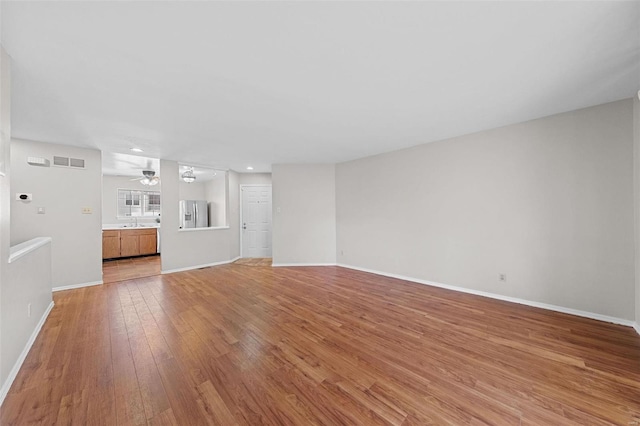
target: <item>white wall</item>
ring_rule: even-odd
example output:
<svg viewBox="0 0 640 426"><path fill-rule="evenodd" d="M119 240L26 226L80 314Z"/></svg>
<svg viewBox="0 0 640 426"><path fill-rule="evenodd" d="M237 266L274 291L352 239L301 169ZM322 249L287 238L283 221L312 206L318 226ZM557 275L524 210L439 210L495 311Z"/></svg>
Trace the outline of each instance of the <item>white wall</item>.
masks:
<svg viewBox="0 0 640 426"><path fill-rule="evenodd" d="M227 182L228 187L227 206L228 224L231 231L229 244L230 248L231 257L235 258L240 256L240 205L239 182L239 173L229 170Z"/></svg>
<svg viewBox="0 0 640 426"><path fill-rule="evenodd" d="M57 287L102 282L102 246L101 242L102 184L101 151L56 144L17 140L13 140L11 156L11 218L11 241L12 245L40 236L52 236L52 276L54 288ZM85 159L85 169L75 169L59 167L41 167L28 165L26 161L28 156L43 157L52 162L54 155ZM15 194L20 192L31 193L34 201L26 202L15 200ZM88 215L81 212L84 207L91 208L93 213ZM37 214L36 207L45 207L45 214Z"/></svg>
<svg viewBox="0 0 640 426"><path fill-rule="evenodd" d="M180 179L179 184L179 200L207 200L206 187L206 182L199 182L187 183Z"/></svg>
<svg viewBox="0 0 640 426"><path fill-rule="evenodd" d="M34 331L52 302L52 261L51 244L47 243L43 246L10 263L7 279L3 284L3 303L2 310L3 316L0 326L5 345L2 349L1 373L2 383L6 383L7 378L13 380L17 372L16 361L22 362L21 355ZM30 317L28 308L30 303ZM2 391L9 391L6 387Z"/></svg>
<svg viewBox="0 0 640 426"><path fill-rule="evenodd" d="M9 151L5 148L9 146L11 133L10 124L10 59L3 47L0 46L0 135L1 140L0 147L5 147L0 153L5 162L5 175L0 175L0 320L1 324L9 324L16 320L7 315L4 305L12 303L11 296L8 288L9 284L9 277L8 262L10 250L10 162ZM14 343L8 343L0 325L0 388L4 385L11 367L17 360L4 354L14 350Z"/></svg>
<svg viewBox="0 0 640 426"><path fill-rule="evenodd" d="M240 173L239 176L239 185L272 185L272 173Z"/></svg>
<svg viewBox="0 0 640 426"><path fill-rule="evenodd" d="M179 230L179 220L180 180L178 176L178 163L174 161L160 160L160 176L175 176L175 179L164 178L162 182L162 215L161 239L162 243L162 268L164 272L229 261L238 256L239 251L236 247L239 236L238 229L238 220L230 220L229 229L217 229ZM229 182L233 184L229 188L229 199L231 203L238 203L237 186L237 173L229 172ZM237 207L234 212L237 214Z"/></svg>
<svg viewBox="0 0 640 426"><path fill-rule="evenodd" d="M519 124L341 164L336 166L337 232L338 263L564 307L630 320L634 317L633 121L631 100L625 100ZM499 273L507 273L507 283L498 282Z"/></svg>
<svg viewBox="0 0 640 426"><path fill-rule="evenodd" d="M335 166L331 164L319 164L285 165L272 166L273 216L273 264L331 264L336 262L335 181Z"/></svg>
<svg viewBox="0 0 640 426"><path fill-rule="evenodd" d="M228 225L227 222L228 188L228 172L217 172L216 178L204 182L205 186L205 198L208 202L209 218L209 226L216 227Z"/></svg>
<svg viewBox="0 0 640 426"><path fill-rule="evenodd" d="M640 97L640 90L637 95L633 97L633 114L634 136L634 190L635 212L635 315L636 329L640 334Z"/></svg>
<svg viewBox="0 0 640 426"><path fill-rule="evenodd" d="M10 58L0 45L0 133L3 144L7 149L0 153L6 162L6 174L0 177L0 404L1 404L23 360L24 351L28 350L40 322L44 317L52 301L51 260L51 249L49 243L9 264L11 221L11 187L12 171L9 152L11 143L10 112ZM27 307L31 303L30 316Z"/></svg>
<svg viewBox="0 0 640 426"><path fill-rule="evenodd" d="M142 190L149 191L161 191L161 184L151 187L140 184L139 181L131 181L132 177L122 176L117 176L103 175L102 180L102 224L110 224L127 223L131 222L131 218L117 218L117 199L118 189ZM138 223L155 223L157 218L147 218L137 217Z"/></svg>

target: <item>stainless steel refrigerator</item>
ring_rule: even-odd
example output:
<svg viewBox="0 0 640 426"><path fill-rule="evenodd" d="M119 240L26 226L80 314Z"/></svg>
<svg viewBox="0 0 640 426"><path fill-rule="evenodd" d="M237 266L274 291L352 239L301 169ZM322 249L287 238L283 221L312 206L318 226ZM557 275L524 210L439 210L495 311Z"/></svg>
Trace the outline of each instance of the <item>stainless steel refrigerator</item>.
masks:
<svg viewBox="0 0 640 426"><path fill-rule="evenodd" d="M208 227L208 203L204 200L180 200L180 229Z"/></svg>

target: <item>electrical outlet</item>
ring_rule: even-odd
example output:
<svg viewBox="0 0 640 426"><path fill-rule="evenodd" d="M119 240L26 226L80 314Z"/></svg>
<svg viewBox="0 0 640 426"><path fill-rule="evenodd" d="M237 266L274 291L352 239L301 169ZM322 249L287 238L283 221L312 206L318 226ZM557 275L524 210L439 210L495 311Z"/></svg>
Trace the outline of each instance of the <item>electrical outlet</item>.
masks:
<svg viewBox="0 0 640 426"><path fill-rule="evenodd" d="M499 276L499 281L502 282L506 282L507 280L506 274L502 273L500 273Z"/></svg>
<svg viewBox="0 0 640 426"><path fill-rule="evenodd" d="M82 214L92 214L92 208L90 207L83 207L82 210Z"/></svg>
<svg viewBox="0 0 640 426"><path fill-rule="evenodd" d="M45 208L43 207L38 207L37 210L37 214L45 214Z"/></svg>
<svg viewBox="0 0 640 426"><path fill-rule="evenodd" d="M28 303L27 308L27 315L29 319L31 316L31 303Z"/></svg>

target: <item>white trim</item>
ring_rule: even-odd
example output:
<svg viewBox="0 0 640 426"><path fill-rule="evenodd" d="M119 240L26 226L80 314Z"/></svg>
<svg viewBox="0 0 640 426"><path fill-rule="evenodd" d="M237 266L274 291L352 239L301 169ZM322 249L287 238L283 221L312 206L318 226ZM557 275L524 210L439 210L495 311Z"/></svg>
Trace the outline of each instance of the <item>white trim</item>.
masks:
<svg viewBox="0 0 640 426"><path fill-rule="evenodd" d="M525 305L593 319L633 327L638 327L634 322L635 321L580 310L554 305L507 296L455 286L409 277L397 274L387 273L366 268L362 268L344 264L337 264L337 266L346 268L413 282L417 283L461 292L490 298Z"/></svg>
<svg viewBox="0 0 640 426"><path fill-rule="evenodd" d="M104 284L102 280L98 280L100 281L96 281L90 282L77 284L64 286L53 287L52 290L54 292L68 290L86 287L100 285Z"/></svg>
<svg viewBox="0 0 640 426"><path fill-rule="evenodd" d="M178 272L182 272L191 270L204 268L209 267L222 265L232 263L241 258L239 256L229 260L217 262L206 264L192 266L167 270L162 270L160 274L169 274Z"/></svg>
<svg viewBox="0 0 640 426"><path fill-rule="evenodd" d="M244 187L267 187L271 188L271 197L270 204L273 211L273 188L272 184L240 184L239 187L240 191L239 192L240 216L239 229L239 234L240 242L239 240L240 254L241 259L244 257L243 250L243 201L243 197L242 193ZM271 225L271 231L273 228L273 212L272 210ZM271 251L273 255L273 241L271 237Z"/></svg>
<svg viewBox="0 0 640 426"><path fill-rule="evenodd" d="M212 227L208 227L188 228L182 228L178 229L178 232L187 232L200 231L219 230L230 229L230 228L227 224L226 226Z"/></svg>
<svg viewBox="0 0 640 426"><path fill-rule="evenodd" d="M9 256L8 263L11 263L33 251L43 246L51 243L52 239L51 237L38 237L11 247Z"/></svg>
<svg viewBox="0 0 640 426"><path fill-rule="evenodd" d="M49 314L54 306L54 302L51 301L32 333L22 352L16 361L6 380L0 389L0 405L2 404L6 396L29 352Z"/></svg>
<svg viewBox="0 0 640 426"><path fill-rule="evenodd" d="M640 335L640 323L636 322L633 326L633 327L638 334Z"/></svg>
<svg viewBox="0 0 640 426"><path fill-rule="evenodd" d="M339 266L335 263L276 263L271 265L273 266L271 267L300 267L319 266Z"/></svg>

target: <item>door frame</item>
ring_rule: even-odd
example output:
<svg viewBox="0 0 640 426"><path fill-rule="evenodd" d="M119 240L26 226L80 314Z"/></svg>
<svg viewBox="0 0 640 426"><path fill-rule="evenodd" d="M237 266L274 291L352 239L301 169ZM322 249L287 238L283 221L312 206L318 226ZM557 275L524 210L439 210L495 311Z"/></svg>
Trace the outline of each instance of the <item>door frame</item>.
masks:
<svg viewBox="0 0 640 426"><path fill-rule="evenodd" d="M273 197L272 184L240 184L240 192L239 196L240 212L239 233L240 245L240 258L243 258L243 235L242 231L243 217L243 188L248 187L267 187L271 188L271 192L272 200L271 198L272 206L273 210ZM273 226L273 216L272 218L272 228ZM273 245L272 248L273 251Z"/></svg>

